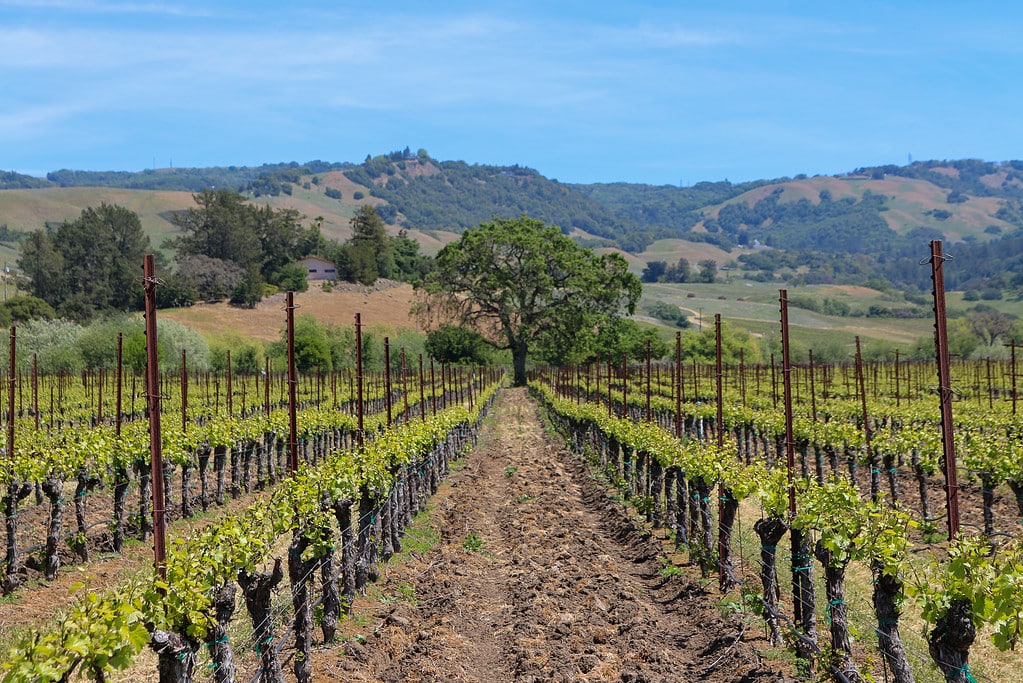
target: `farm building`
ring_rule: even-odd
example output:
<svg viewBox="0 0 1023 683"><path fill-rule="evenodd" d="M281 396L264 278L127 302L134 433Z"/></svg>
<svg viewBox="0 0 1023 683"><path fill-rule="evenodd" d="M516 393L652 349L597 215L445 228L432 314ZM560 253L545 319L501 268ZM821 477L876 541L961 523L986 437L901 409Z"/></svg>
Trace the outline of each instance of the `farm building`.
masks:
<svg viewBox="0 0 1023 683"><path fill-rule="evenodd" d="M336 265L332 262L316 256L309 256L297 262L307 269L307 280L337 280L337 274Z"/></svg>

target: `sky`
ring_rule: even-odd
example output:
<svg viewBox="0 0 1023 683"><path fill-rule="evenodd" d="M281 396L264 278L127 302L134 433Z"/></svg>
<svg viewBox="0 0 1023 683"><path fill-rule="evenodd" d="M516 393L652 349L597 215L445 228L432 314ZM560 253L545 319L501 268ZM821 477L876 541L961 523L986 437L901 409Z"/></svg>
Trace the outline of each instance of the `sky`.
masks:
<svg viewBox="0 0 1023 683"><path fill-rule="evenodd" d="M407 147L439 159L481 164L526 166L565 183L628 182L671 185L845 173L860 167L932 159L1023 159L1023 4L1016 0L859 2L518 0L350 3L344 0L292 2L253 0L0 0L0 169L40 176L58 169L135 171L166 167L247 166L290 161L353 161Z"/></svg>

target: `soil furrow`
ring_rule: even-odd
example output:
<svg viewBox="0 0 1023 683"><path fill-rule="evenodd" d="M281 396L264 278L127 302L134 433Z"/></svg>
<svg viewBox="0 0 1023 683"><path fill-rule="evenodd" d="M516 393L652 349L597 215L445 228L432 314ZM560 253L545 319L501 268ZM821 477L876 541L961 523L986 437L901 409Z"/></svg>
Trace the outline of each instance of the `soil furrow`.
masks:
<svg viewBox="0 0 1023 683"><path fill-rule="evenodd" d="M441 531L440 542L427 553L389 569L384 591L412 582L415 598L400 603L378 602L370 606L370 623L380 624L361 641L318 653L317 669L357 681L484 681L488 683L558 681L741 681L796 680L762 661L756 650L767 642L716 607L717 597L705 591L698 579L684 574L661 576L662 540L647 531L592 475L588 468L544 432L535 406L523 389L504 390L478 444L436 502L433 515Z"/></svg>

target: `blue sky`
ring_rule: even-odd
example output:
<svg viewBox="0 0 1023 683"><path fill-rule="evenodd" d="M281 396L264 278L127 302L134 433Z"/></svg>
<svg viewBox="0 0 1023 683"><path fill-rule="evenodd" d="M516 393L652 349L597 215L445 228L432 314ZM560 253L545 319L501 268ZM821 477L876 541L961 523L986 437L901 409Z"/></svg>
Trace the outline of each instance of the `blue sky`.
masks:
<svg viewBox="0 0 1023 683"><path fill-rule="evenodd" d="M930 159L978 158L995 161L1023 158L1023 3L995 0L983 3L905 0L894 2L511 1L430 3L392 0L376 3L152 0L0 0L0 169L39 175L56 169L131 170L170 166L254 165L284 161L351 161L405 147L426 149L434 158L486 164L522 164L564 182L637 182L671 184L841 173L862 166Z"/></svg>

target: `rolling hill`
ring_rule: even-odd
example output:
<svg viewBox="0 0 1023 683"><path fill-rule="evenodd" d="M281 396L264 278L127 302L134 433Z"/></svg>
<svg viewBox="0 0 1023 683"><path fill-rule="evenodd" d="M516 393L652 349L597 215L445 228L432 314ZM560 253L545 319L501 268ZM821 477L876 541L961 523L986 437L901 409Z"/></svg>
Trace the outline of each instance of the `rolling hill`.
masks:
<svg viewBox="0 0 1023 683"><path fill-rule="evenodd" d="M622 184L564 184L522 166L491 166L433 159L422 149L414 155L407 149L354 163L311 162L203 169L167 169L135 173L56 170L44 179L0 172L0 226L7 226L7 236L52 227L101 202L123 205L139 214L144 228L157 246L176 231L171 214L192 207L192 192L212 185L235 188L255 201L297 210L309 220L320 219L324 236L342 241L350 235L348 222L360 204L373 203L393 233L404 228L431 255L466 229L494 216L509 217L527 214L556 225L586 247L621 250L638 274L649 261L713 260L764 280L801 273L808 282L861 284L881 278L899 287L926 288L926 279L907 267L925 251L927 239L944 238L969 260L990 264L948 284L953 289L1017 288L1018 265L1006 259L1019 251L1008 241L1023 225L1023 162L939 161L856 169L844 175L787 178L744 183L702 182L686 187ZM0 258L13 262L17 256L17 239L0 242Z"/></svg>

